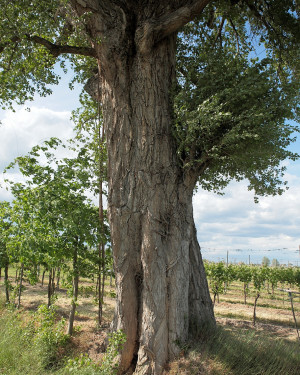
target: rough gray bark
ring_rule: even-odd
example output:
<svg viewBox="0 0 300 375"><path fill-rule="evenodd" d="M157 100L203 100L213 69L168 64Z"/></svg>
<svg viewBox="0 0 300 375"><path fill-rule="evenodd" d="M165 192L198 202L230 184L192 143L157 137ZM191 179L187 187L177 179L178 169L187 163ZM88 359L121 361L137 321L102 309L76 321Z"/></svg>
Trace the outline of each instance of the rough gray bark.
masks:
<svg viewBox="0 0 300 375"><path fill-rule="evenodd" d="M92 40L101 39L101 43L95 45L99 66L101 97L108 151L109 216L116 276L117 304L113 329L123 329L127 338L120 360L120 374L130 369L136 374L161 375L166 362L178 354L180 344L187 340L191 329L199 328L204 324L214 324L213 306L210 298L193 219L192 196L196 178L192 173L185 173L179 165L172 133L172 86L174 82L176 41L175 30L193 17L190 11L196 7L198 12L208 1L173 2L155 1L133 6L134 2L122 1L102 2L89 1L89 10L93 9L88 27ZM83 13L88 9L80 2L74 1L78 13ZM180 8L181 3L190 5ZM168 22L167 14L173 22Z"/></svg>
<svg viewBox="0 0 300 375"><path fill-rule="evenodd" d="M177 162L171 127L172 123L169 94L173 77L175 49L173 37L161 43L151 55L135 57L131 62L130 74L125 71L126 67L114 66L110 68L111 79L107 81L105 72L101 71L103 84L102 88L104 117L107 130L109 193L109 212L116 273L117 297L117 310L114 323L115 329L124 329L127 336L127 341L122 354L121 369L125 371L131 366L135 366L135 374L160 374L166 362L178 354L179 348L178 343L188 340L189 325L198 326L213 320L213 313L193 220L192 207L192 196L194 185L189 176L185 176Z"/></svg>

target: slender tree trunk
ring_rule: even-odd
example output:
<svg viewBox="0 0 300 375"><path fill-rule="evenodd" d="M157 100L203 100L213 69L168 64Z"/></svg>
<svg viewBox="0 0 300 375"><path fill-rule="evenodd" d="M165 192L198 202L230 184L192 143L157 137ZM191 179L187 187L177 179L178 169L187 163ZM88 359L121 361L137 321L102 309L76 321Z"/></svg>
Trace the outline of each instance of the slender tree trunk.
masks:
<svg viewBox="0 0 300 375"><path fill-rule="evenodd" d="M105 272L105 253L104 244L103 246L103 250L102 254L103 264L102 270L103 274L102 279L101 291L102 301L102 318L103 316L103 306L104 296L105 280L106 277Z"/></svg>
<svg viewBox="0 0 300 375"><path fill-rule="evenodd" d="M195 176L185 173L179 165L176 154L176 149L172 133L172 114L170 94L174 80L175 50L175 38L172 36L159 44L150 54L145 55L112 56L107 65L102 63L108 60L101 49L99 53L104 120L106 127L108 154L109 212L116 277L117 303L116 312L113 325L115 329L124 329L127 339L121 355L120 372L124 373L131 367L135 374L161 374L167 361L179 353L178 342L185 342L188 338L191 327L194 332L205 324L215 324L213 309L199 247L193 218L192 197L196 180Z"/></svg>
<svg viewBox="0 0 300 375"><path fill-rule="evenodd" d="M69 321L68 325L67 334L71 336L73 332L73 328L74 324L75 316L76 309L78 296L79 279L78 260L78 253L77 246L74 250L73 261L73 274L74 272L73 281L73 296L71 304L71 309L69 317Z"/></svg>
<svg viewBox="0 0 300 375"><path fill-rule="evenodd" d="M42 287L44 284L44 279L46 271L45 268L43 271L41 285L42 283Z"/></svg>
<svg viewBox="0 0 300 375"><path fill-rule="evenodd" d="M97 288L98 308L98 323L100 327L102 323L103 307L103 300L104 296L102 293L102 279L104 278L103 269L103 265L102 250L103 244L101 243L99 243L99 265L97 283Z"/></svg>
<svg viewBox="0 0 300 375"><path fill-rule="evenodd" d="M49 271L48 288L48 306L49 308L52 303L52 297L54 293L54 280L53 282L54 274L54 270L51 268Z"/></svg>
<svg viewBox="0 0 300 375"><path fill-rule="evenodd" d="M104 229L104 219L103 196L103 175L104 169L103 162L103 149L105 138L104 128L99 126L99 221L100 231L99 254L99 270L98 281L99 279L98 288L98 321L99 327L102 323L103 309L105 274L105 251L104 234L105 236ZM100 108L97 109L100 115ZM100 118L99 123L100 125Z"/></svg>
<svg viewBox="0 0 300 375"><path fill-rule="evenodd" d="M96 281L95 296L95 298L99 298L99 289L98 291L99 285L99 281L100 283L99 276L99 271L98 274Z"/></svg>
<svg viewBox="0 0 300 375"><path fill-rule="evenodd" d="M52 271L50 268L49 272L48 287L48 307L50 307L51 303L51 281Z"/></svg>
<svg viewBox="0 0 300 375"><path fill-rule="evenodd" d="M4 274L5 291L6 297L6 303L8 304L10 303L9 292L9 284L8 269L8 265L5 265Z"/></svg>
<svg viewBox="0 0 300 375"><path fill-rule="evenodd" d="M253 319L253 324L255 327L256 321L256 311L257 301L260 296L260 292L259 294L258 292L255 298L254 306Z"/></svg>
<svg viewBox="0 0 300 375"><path fill-rule="evenodd" d="M60 274L61 272L60 267L58 267L57 274L56 286L57 290L60 288Z"/></svg>
<svg viewBox="0 0 300 375"><path fill-rule="evenodd" d="M21 264L20 275L19 285L18 300L17 307L19 310L21 303L21 297L23 281L23 276L24 266L25 265Z"/></svg>
<svg viewBox="0 0 300 375"><path fill-rule="evenodd" d="M55 291L55 276L56 270L54 267L52 270L51 285L51 294L54 295Z"/></svg>
<svg viewBox="0 0 300 375"><path fill-rule="evenodd" d="M2 277L2 268L0 266L0 281Z"/></svg>

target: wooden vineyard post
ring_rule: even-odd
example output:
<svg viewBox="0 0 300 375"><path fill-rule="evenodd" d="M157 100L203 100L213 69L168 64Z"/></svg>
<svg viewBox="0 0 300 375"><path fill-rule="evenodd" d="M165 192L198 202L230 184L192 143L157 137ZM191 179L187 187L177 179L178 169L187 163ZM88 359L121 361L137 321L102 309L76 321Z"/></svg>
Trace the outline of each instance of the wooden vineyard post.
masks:
<svg viewBox="0 0 300 375"><path fill-rule="evenodd" d="M289 290L291 289L277 289L284 292L287 292L291 303L291 307L294 320L295 324L295 327L297 332L298 340L300 340L299 332L297 324L297 322L293 305L293 298L292 294L294 293L296 294L300 294L300 292Z"/></svg>

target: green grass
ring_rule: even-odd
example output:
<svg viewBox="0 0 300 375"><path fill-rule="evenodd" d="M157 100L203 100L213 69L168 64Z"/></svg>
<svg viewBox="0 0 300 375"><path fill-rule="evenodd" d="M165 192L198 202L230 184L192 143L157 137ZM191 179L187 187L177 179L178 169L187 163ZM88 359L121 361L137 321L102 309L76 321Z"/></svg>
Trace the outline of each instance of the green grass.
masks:
<svg viewBox="0 0 300 375"><path fill-rule="evenodd" d="M41 356L41 346L36 345L37 334L34 327L34 316L27 315L27 322L24 322L24 315L17 310L9 309L5 309L3 299L1 299L0 304L0 375L47 375L54 374L54 368L45 369L45 365L43 356ZM44 349L47 350L47 344Z"/></svg>
<svg viewBox="0 0 300 375"><path fill-rule="evenodd" d="M17 314L9 313L2 313L0 320L0 375L17 375L21 374L39 375L43 373L39 363L38 353L33 349L30 332L25 330L22 326L21 322Z"/></svg>
<svg viewBox="0 0 300 375"><path fill-rule="evenodd" d="M182 373L184 369L186 374L225 375L298 375L300 372L300 342L279 341L263 333L259 333L253 330L237 328L230 330L219 326L215 332L210 331L198 338L198 341L193 341L189 350L187 360L181 361L177 374Z"/></svg>
<svg viewBox="0 0 300 375"><path fill-rule="evenodd" d="M107 375L115 375L117 371L113 368L115 352L110 350L105 363L100 367L95 363L85 354L75 357L75 352L68 336L64 334L63 321L58 319L54 309L49 308L45 305L41 305L37 313L27 313L23 311L5 307L4 299L0 295L0 375ZM112 350L114 345L118 347L118 342L110 344Z"/></svg>
<svg viewBox="0 0 300 375"><path fill-rule="evenodd" d="M55 366L47 368L46 369L40 355L39 348L34 345L33 335L28 326L24 325L16 312L2 312L0 319L0 375L67 375L71 374L78 375L94 375L98 374L93 363L87 362L83 363L74 358L71 370L67 357Z"/></svg>

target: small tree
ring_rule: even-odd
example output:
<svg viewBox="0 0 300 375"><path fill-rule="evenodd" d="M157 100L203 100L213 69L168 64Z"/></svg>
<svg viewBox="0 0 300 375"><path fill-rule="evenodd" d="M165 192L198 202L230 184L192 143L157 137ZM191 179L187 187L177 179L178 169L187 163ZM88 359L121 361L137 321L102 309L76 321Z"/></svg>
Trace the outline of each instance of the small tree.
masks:
<svg viewBox="0 0 300 375"><path fill-rule="evenodd" d="M253 267L252 270L252 278L254 286L256 293L254 304L253 319L253 325L257 324L256 323L256 312L257 302L260 296L260 293L263 286L265 279L266 281L266 276L265 269L260 267Z"/></svg>
<svg viewBox="0 0 300 375"><path fill-rule="evenodd" d="M274 258L271 263L271 266L274 267L279 267L280 265L279 261L278 260Z"/></svg>
<svg viewBox="0 0 300 375"><path fill-rule="evenodd" d="M270 264L270 259L268 257L264 256L262 259L262 266L264 266L268 267Z"/></svg>
<svg viewBox="0 0 300 375"><path fill-rule="evenodd" d="M8 202L0 202L0 269L4 267L4 280L6 299L6 303L10 303L9 289L10 291L10 285L8 277L9 258L7 250L7 243L9 239L9 231L11 226L10 213L11 207Z"/></svg>
<svg viewBox="0 0 300 375"><path fill-rule="evenodd" d="M225 263L219 262L221 263L208 263L206 268L210 281L211 290L212 290L214 296L213 299L213 303L215 306L216 298L217 297L218 299L218 303L219 301L219 294L223 292L224 290L224 284L227 280L226 271L224 264Z"/></svg>
<svg viewBox="0 0 300 375"><path fill-rule="evenodd" d="M274 290L277 286L277 285L280 280L280 269L276 267L272 267L269 271L268 276L268 280L271 284L272 291L272 295L274 295Z"/></svg>
<svg viewBox="0 0 300 375"><path fill-rule="evenodd" d="M251 267L243 264L237 269L237 278L242 282L243 282L244 303L245 305L247 302L247 296L249 292L249 283L251 282L252 278L252 274Z"/></svg>

